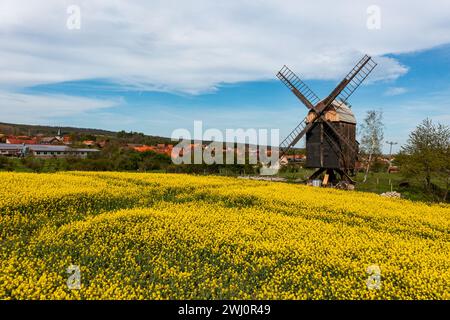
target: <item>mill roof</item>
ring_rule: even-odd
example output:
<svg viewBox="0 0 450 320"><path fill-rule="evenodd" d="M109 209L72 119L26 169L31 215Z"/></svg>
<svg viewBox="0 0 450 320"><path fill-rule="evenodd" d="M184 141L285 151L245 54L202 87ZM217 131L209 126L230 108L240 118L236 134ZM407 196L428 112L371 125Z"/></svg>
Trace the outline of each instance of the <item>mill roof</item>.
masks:
<svg viewBox="0 0 450 320"><path fill-rule="evenodd" d="M332 104L332 108L328 109L325 113L325 119L334 122L344 122L354 124L356 124L356 119L351 109L347 104L338 102L339 101L334 100ZM314 111L310 111L307 116L308 122L312 119L313 119L315 114Z"/></svg>
<svg viewBox="0 0 450 320"><path fill-rule="evenodd" d="M336 109L338 107L336 111L338 115L339 119L337 121L345 122L350 123L356 124L356 119L351 109L347 104L343 103L340 104L337 100L333 101L333 105Z"/></svg>

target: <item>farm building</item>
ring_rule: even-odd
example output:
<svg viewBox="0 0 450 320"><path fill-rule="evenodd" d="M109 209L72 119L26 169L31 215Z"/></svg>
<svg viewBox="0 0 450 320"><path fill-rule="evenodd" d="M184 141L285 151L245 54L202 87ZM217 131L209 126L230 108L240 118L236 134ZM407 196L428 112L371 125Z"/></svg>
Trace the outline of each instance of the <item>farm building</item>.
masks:
<svg viewBox="0 0 450 320"><path fill-rule="evenodd" d="M15 156L32 155L36 157L43 158L52 158L75 157L86 158L89 153L97 152L100 150L94 149L87 149L71 148L67 146L59 145L41 145L13 144L8 144L0 143L0 155L11 156Z"/></svg>

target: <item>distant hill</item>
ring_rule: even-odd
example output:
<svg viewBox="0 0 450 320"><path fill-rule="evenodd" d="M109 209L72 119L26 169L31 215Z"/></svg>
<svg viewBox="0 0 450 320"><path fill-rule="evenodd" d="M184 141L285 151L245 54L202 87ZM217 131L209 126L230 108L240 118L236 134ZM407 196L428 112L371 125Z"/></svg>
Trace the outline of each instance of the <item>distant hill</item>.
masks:
<svg viewBox="0 0 450 320"><path fill-rule="evenodd" d="M86 128L68 127L45 126L41 125L14 124L10 123L0 123L0 132L5 134L18 135L27 135L46 134L50 135L57 134L59 128L63 134L77 133L81 133L99 135L109 135L113 136L116 135L116 132L99 129Z"/></svg>
<svg viewBox="0 0 450 320"><path fill-rule="evenodd" d="M75 134L82 135L88 135L103 136L113 138L126 138L127 134L128 136L139 135L147 140L151 140L157 143L170 143L172 139L165 137L146 135L139 133L126 133L123 131L117 132L100 129L88 128L66 127L35 125L4 123L0 123L0 133L8 135L23 135L34 136L38 134L43 134L47 136L57 135L59 129L64 136L65 135Z"/></svg>

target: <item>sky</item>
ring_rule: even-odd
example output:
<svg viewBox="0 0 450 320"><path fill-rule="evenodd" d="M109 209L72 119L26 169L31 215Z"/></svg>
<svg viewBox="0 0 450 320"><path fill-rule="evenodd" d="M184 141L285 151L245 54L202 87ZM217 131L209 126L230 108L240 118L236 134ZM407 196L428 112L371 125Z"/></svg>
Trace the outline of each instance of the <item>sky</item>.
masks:
<svg viewBox="0 0 450 320"><path fill-rule="evenodd" d="M253 128L279 129L282 138L304 118L307 110L298 100L276 77L277 71L286 63L321 99L326 96L365 53L371 55L378 65L364 84L349 99L358 122L362 121L367 111L375 109L383 112L385 140L398 142L394 152L407 140L409 132L426 117L444 124L450 125L450 0L411 1L363 0L357 1L260 1L190 1L48 0L44 1L0 0L0 122L82 127L143 132L150 135L170 136L175 129L184 128L192 131L194 121L202 121L204 128L230 129Z"/></svg>

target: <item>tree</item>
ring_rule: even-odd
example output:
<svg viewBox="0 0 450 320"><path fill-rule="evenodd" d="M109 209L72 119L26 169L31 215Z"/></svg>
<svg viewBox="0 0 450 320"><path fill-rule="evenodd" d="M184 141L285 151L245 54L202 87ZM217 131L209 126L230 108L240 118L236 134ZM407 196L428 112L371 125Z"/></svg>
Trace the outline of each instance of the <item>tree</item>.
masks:
<svg viewBox="0 0 450 320"><path fill-rule="evenodd" d="M420 124L416 128L409 136L406 145L402 146L401 151L397 158L397 162L400 164L402 174L411 178L411 176L423 181L427 190L433 192L432 178L443 179L446 183L446 189L441 200L446 201L450 180L450 127L438 123L437 125L433 124L431 120L427 118Z"/></svg>
<svg viewBox="0 0 450 320"><path fill-rule="evenodd" d="M371 163L374 157L381 154L381 147L384 136L383 130L384 126L382 122L382 111L370 110L367 113L367 114L361 127L361 141L360 146L362 154L363 152L367 157L367 164L364 178L363 182L367 181L367 177L370 167Z"/></svg>
<svg viewBox="0 0 450 320"><path fill-rule="evenodd" d="M13 169L13 166L11 162L8 158L4 156L0 156L0 170L5 170L9 171Z"/></svg>

